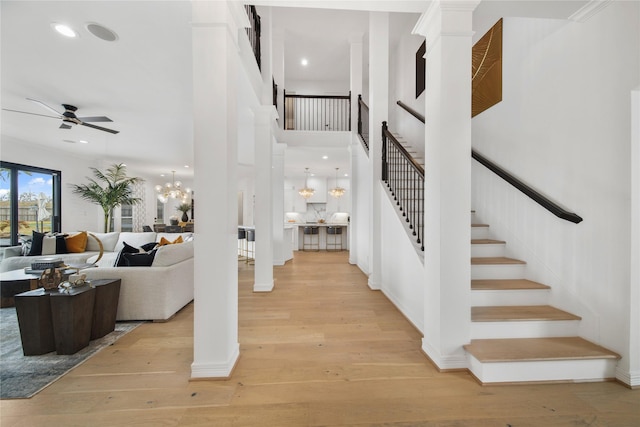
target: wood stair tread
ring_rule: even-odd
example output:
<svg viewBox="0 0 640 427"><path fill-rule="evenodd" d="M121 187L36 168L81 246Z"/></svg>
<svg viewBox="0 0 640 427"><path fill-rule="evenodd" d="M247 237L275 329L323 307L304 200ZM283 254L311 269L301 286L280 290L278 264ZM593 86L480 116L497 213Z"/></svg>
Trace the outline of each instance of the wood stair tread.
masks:
<svg viewBox="0 0 640 427"><path fill-rule="evenodd" d="M505 244L506 242L501 240L489 239L472 239L471 242L471 244Z"/></svg>
<svg viewBox="0 0 640 427"><path fill-rule="evenodd" d="M520 264L526 264L526 262L524 261L506 257L471 257L471 265L499 265Z"/></svg>
<svg viewBox="0 0 640 427"><path fill-rule="evenodd" d="M486 279L484 280L476 279L471 281L471 290L527 290L546 289L550 289L550 287L540 283L525 279Z"/></svg>
<svg viewBox="0 0 640 427"><path fill-rule="evenodd" d="M515 321L550 321L573 320L581 320L581 317L575 315L548 305L534 305L532 306L485 306L471 307L471 318L472 322L492 322Z"/></svg>
<svg viewBox="0 0 640 427"><path fill-rule="evenodd" d="M473 223L472 222L471 227L487 227L488 229L489 225L487 224L477 223Z"/></svg>
<svg viewBox="0 0 640 427"><path fill-rule="evenodd" d="M618 354L598 345L579 337L551 337L547 338L523 338L501 339L484 339L472 340L470 344L465 345L464 348L482 363L501 362L532 361L566 360L581 359L620 359Z"/></svg>

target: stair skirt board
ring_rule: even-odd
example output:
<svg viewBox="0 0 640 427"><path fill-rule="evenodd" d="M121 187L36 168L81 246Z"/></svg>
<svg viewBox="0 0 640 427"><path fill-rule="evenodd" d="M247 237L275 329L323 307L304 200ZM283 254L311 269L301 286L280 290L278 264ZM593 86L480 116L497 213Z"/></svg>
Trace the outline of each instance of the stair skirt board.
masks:
<svg viewBox="0 0 640 427"><path fill-rule="evenodd" d="M488 362L482 363L472 355L467 353L470 373L482 384L486 385L504 383L559 382L584 382L607 381L615 379L615 372L617 363L617 359L583 359L551 360Z"/></svg>
<svg viewBox="0 0 640 427"><path fill-rule="evenodd" d="M579 320L561 320L559 321L516 321L494 322L471 322L470 333L472 339L497 339L520 338L537 338L574 336L578 334L579 326Z"/></svg>
<svg viewBox="0 0 640 427"><path fill-rule="evenodd" d="M471 306L511 306L534 305L544 305L548 303L549 289L523 289L521 290L472 290L471 295Z"/></svg>
<svg viewBox="0 0 640 427"><path fill-rule="evenodd" d="M481 279L485 280L492 279L520 279L525 277L526 264L502 264L498 265L471 265L471 279Z"/></svg>

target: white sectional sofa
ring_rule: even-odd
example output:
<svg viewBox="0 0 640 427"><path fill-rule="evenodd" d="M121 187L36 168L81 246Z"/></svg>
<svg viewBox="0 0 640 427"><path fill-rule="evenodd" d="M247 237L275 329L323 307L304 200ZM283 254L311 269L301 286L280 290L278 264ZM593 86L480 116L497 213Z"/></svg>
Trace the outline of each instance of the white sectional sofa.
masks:
<svg viewBox="0 0 640 427"><path fill-rule="evenodd" d="M117 278L121 279L121 286L116 320L142 320L165 321L169 319L179 310L193 300L194 291L193 284L193 248L192 233L164 233L146 232L142 233L122 232L112 233L91 233L100 239L104 249L102 258L96 262L97 266L82 270L89 280L98 279ZM151 266L145 267L136 267L114 266L119 253L126 243L131 246L138 247L151 242L160 242L163 237L171 243L181 236L185 243L169 244L157 248ZM54 255L61 258L64 262L91 263L96 261L99 255L99 245L89 239L85 253ZM28 267L37 256L8 256L5 250L5 257L0 264L0 272Z"/></svg>

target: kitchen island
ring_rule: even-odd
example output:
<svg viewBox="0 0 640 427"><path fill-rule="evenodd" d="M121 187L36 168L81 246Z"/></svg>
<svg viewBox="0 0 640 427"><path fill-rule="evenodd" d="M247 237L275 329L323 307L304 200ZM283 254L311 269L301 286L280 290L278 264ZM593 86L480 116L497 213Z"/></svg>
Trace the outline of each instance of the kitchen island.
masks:
<svg viewBox="0 0 640 427"><path fill-rule="evenodd" d="M303 250L304 227L311 226L316 226L319 228L318 239L319 250L327 250L327 233L326 231L327 227L342 227L343 229L341 235L334 235L342 241L342 250L348 250L348 242L349 244L348 234L349 230L348 223L287 223L288 226L293 226L294 228L292 245L294 250Z"/></svg>

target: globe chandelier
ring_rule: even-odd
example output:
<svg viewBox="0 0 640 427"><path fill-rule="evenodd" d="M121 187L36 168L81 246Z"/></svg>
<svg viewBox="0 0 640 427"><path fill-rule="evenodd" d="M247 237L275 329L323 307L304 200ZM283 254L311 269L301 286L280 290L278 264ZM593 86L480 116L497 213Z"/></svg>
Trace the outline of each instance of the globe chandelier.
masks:
<svg viewBox="0 0 640 427"><path fill-rule="evenodd" d="M305 178L305 185L301 190L300 188L299 193L303 198L308 199L314 195L315 191L314 189L309 187L308 184L308 179L309 169L308 166L305 170L306 177Z"/></svg>
<svg viewBox="0 0 640 427"><path fill-rule="evenodd" d="M339 168L336 168L335 183L336 186L328 191L329 194L333 197L337 199L341 197L345 194L346 190L343 188L338 186L337 176Z"/></svg>
<svg viewBox="0 0 640 427"><path fill-rule="evenodd" d="M191 194L191 190L188 188L183 188L181 181L175 181L175 171L172 171L172 182L167 182L164 186L160 185L156 185L155 189L157 193L157 199L162 203L166 203L170 199L179 199L183 202L187 202Z"/></svg>

